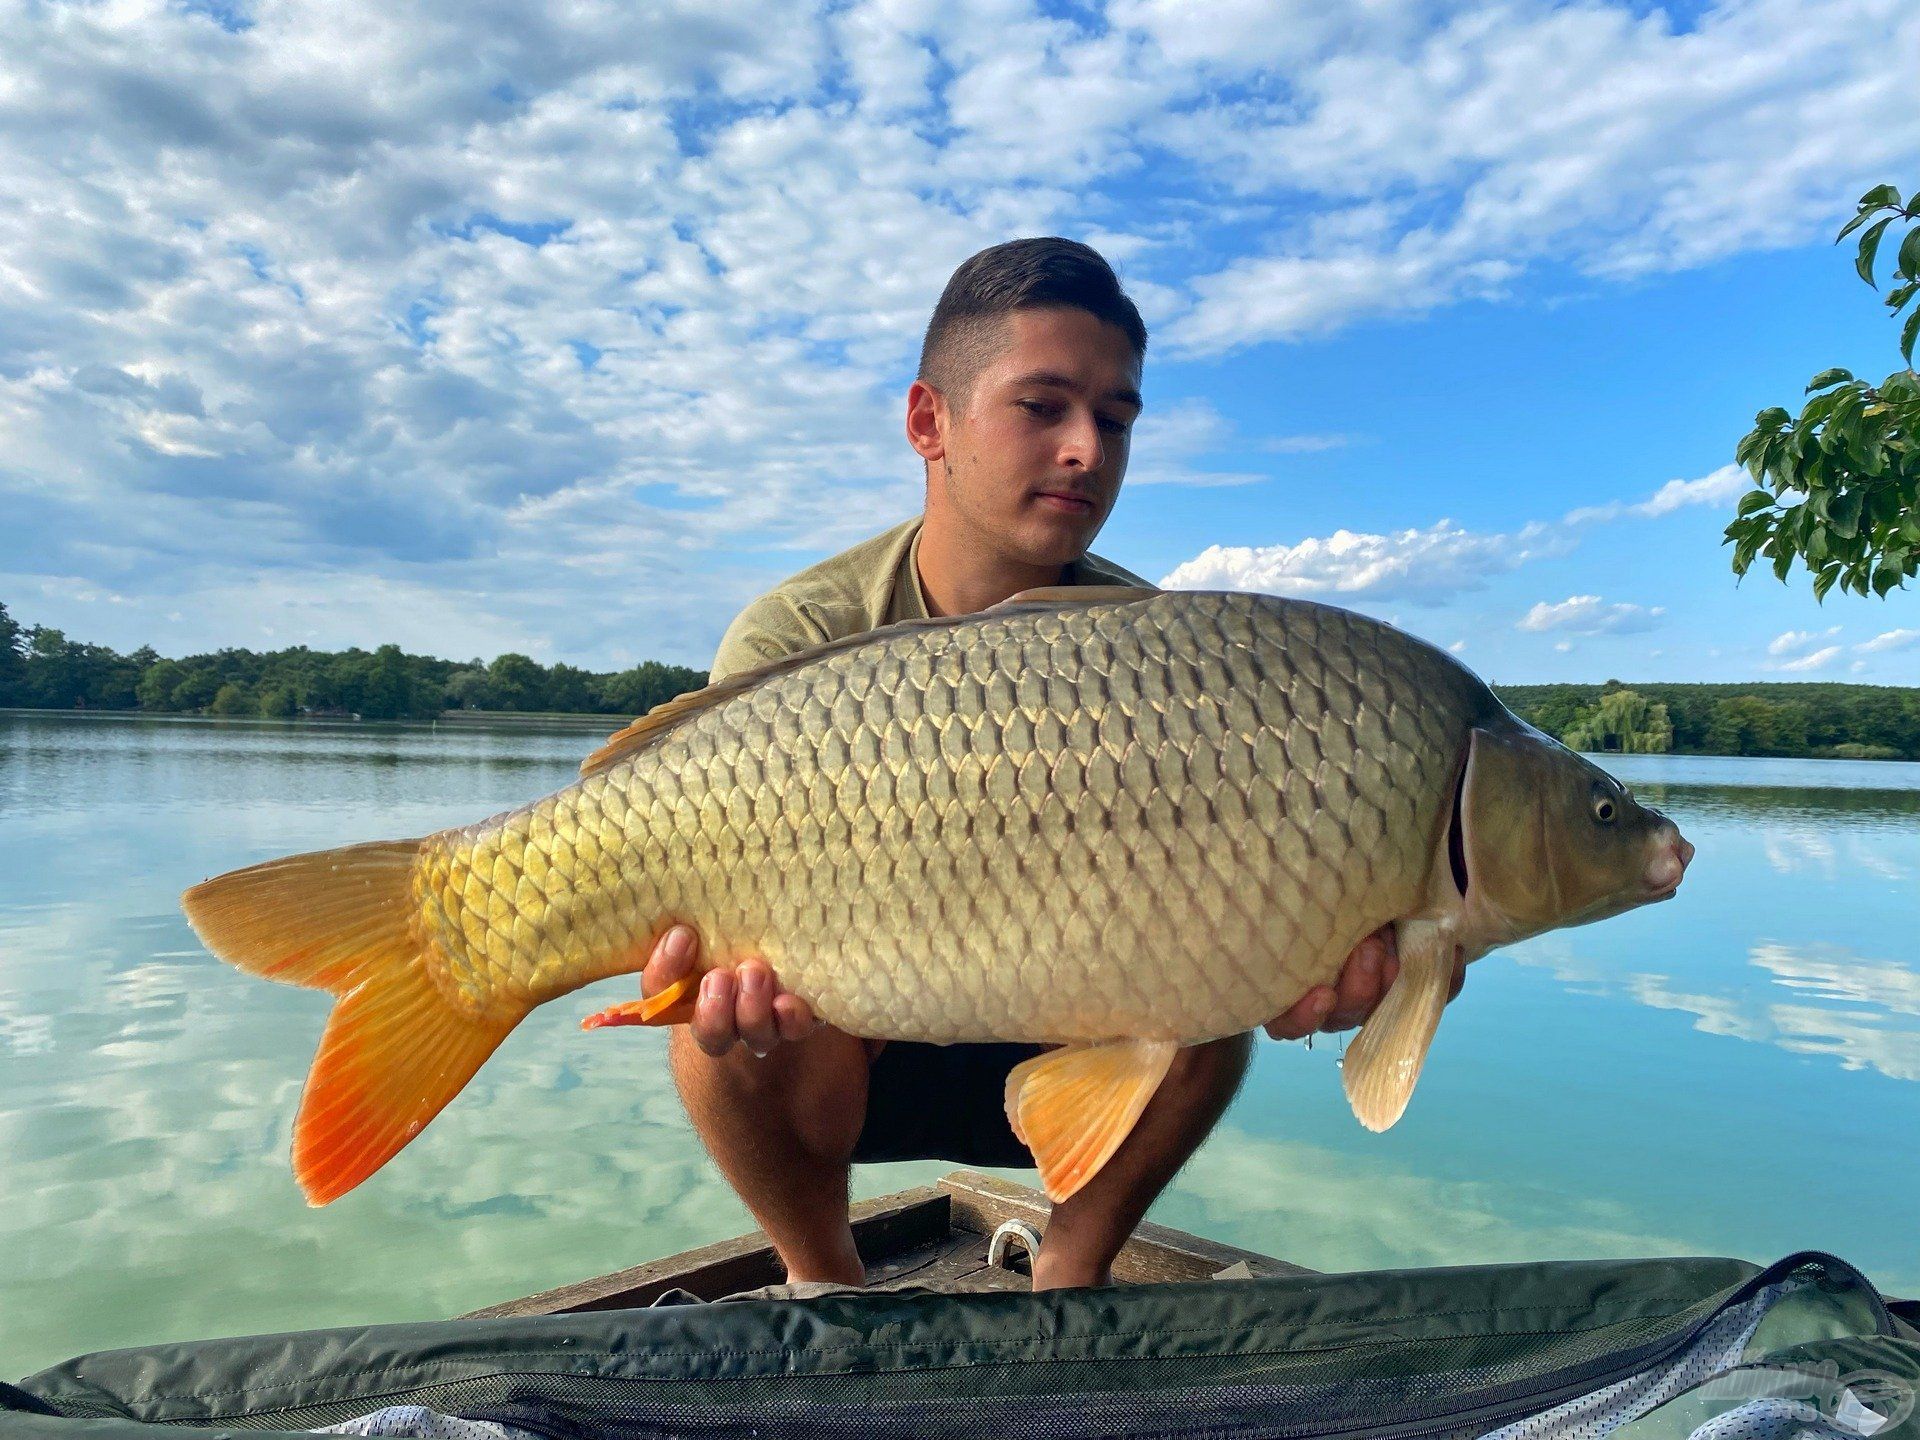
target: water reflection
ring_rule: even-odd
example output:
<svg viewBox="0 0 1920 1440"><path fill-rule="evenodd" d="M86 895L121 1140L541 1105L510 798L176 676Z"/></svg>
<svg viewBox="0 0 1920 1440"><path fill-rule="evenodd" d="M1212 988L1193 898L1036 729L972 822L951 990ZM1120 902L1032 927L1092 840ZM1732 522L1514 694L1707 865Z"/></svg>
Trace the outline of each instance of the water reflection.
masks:
<svg viewBox="0 0 1920 1440"><path fill-rule="evenodd" d="M1733 983L1716 991L1681 988L1668 974L1619 973L1577 958L1570 941L1554 944L1538 942L1515 954L1522 964L1544 966L1571 990L1587 996L1623 996L1645 1007L1689 1013L1700 1033L1775 1045L1790 1052L1831 1057L1848 1070L1871 1069L1896 1080L1920 1080L1920 990L1920 973L1901 962L1868 958L1832 945L1797 948L1772 942L1751 948L1749 963L1796 998L1782 1001L1773 990Z"/></svg>
<svg viewBox="0 0 1920 1440"><path fill-rule="evenodd" d="M444 1315L734 1234L752 1223L703 1154L671 1090L659 1036L632 1029L582 1036L574 1027L608 992L593 990L535 1012L420 1140L366 1185L321 1212L305 1207L287 1169L290 1129L328 998L244 977L201 951L176 907L180 889L209 874L272 855L468 822L567 784L601 728L483 730L143 721L127 717L0 716L0 1273L0 1377L88 1349L178 1337ZM1366 1134L1345 1110L1331 1048L1265 1045L1233 1114L1154 1212L1154 1218L1323 1268L1686 1251L1773 1258L1807 1243L1837 1249L1894 1289L1920 1289L1904 1200L1920 1182L1920 1161L1879 1137L1920 1133L1920 980L1906 958L1920 856L1920 767L1617 759L1612 768L1676 817L1701 849L1679 900L1485 961L1448 1017L1410 1117L1386 1137ZM857 1171L862 1196L925 1181L947 1167L932 1163ZM1795 1133L1793 1164L1777 1157L1785 1125Z"/></svg>

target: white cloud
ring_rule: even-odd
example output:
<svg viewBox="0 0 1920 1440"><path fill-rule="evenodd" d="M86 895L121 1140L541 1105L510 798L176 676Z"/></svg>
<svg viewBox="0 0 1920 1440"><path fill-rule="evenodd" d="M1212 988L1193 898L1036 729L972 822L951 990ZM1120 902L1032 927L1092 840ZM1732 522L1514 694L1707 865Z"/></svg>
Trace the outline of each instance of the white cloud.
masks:
<svg viewBox="0 0 1920 1440"><path fill-rule="evenodd" d="M1724 503L1750 487L1744 471L1736 466L1728 465L1697 479L1673 479L1666 482L1648 499L1636 503L1612 502L1600 506L1580 508L1570 512L1564 519L1571 524L1610 521L1624 517L1655 518L1692 506Z"/></svg>
<svg viewBox="0 0 1920 1440"><path fill-rule="evenodd" d="M1705 477L1692 480L1675 479L1667 482L1648 500L1635 507L1635 513L1650 517L1662 515L1686 506L1723 503L1744 492L1750 485L1745 472L1736 466L1728 465Z"/></svg>
<svg viewBox="0 0 1920 1440"><path fill-rule="evenodd" d="M1232 435L1232 425L1213 405L1202 399L1184 399L1166 407L1145 411L1136 425L1126 482L1129 486L1165 484L1209 487L1255 483L1270 478L1266 473L1210 470L1201 463L1205 455L1226 443Z"/></svg>
<svg viewBox="0 0 1920 1440"><path fill-rule="evenodd" d="M1768 644L1767 653L1771 656L1779 657L1791 654L1839 634L1841 627L1835 625L1823 631L1804 631L1788 630L1778 635Z"/></svg>
<svg viewBox="0 0 1920 1440"><path fill-rule="evenodd" d="M1792 660L1780 662L1770 667L1783 672L1807 672L1827 667L1842 654L1842 646L1827 646Z"/></svg>
<svg viewBox="0 0 1920 1440"><path fill-rule="evenodd" d="M1165 588L1244 590L1305 596L1334 595L1349 599L1409 599L1433 604L1465 591L1481 588L1490 576L1512 570L1543 553L1552 553L1561 542L1549 526L1530 526L1512 535L1469 532L1446 519L1430 527L1377 534L1339 530L1329 537L1261 547L1214 545L1174 569L1160 581Z"/></svg>
<svg viewBox="0 0 1920 1440"><path fill-rule="evenodd" d="M1765 0L1749 6L1710 8L1683 30L1666 15L1607 5L1455 7L1429 28L1397 6L1314 10L1282 49L1280 94L1259 83L1257 62L1219 54L1192 37L1182 47L1246 86L1244 97L1200 103L1163 121L1167 143L1239 195L1299 188L1333 203L1391 197L1366 244L1277 227L1273 255L1233 261L1195 288L1196 308L1176 329L1178 342L1210 351L1332 327L1358 315L1412 313L1504 286L1532 264L1550 261L1608 278L1700 266L1738 250L1810 241L1830 229L1835 193L1856 194L1920 150L1920 113L1912 106L1910 76L1920 59L1920 13L1884 0ZM1756 153L1774 157L1762 175L1751 164Z"/></svg>
<svg viewBox="0 0 1920 1440"><path fill-rule="evenodd" d="M1453 642L1447 647L1450 653L1457 654L1463 653L1468 647L1468 642L1464 639L1458 639Z"/></svg>
<svg viewBox="0 0 1920 1440"><path fill-rule="evenodd" d="M1903 628L1883 632L1872 639L1864 642L1855 647L1860 653L1878 653L1905 650L1920 645L1920 629Z"/></svg>
<svg viewBox="0 0 1920 1440"><path fill-rule="evenodd" d="M641 26L617 6L421 11L362 0L258 7L243 26L158 1L49 9L15 4L0 11L11 46L0 94L0 501L9 517L0 566L10 587L75 580L130 599L102 640L196 648L233 642L232 577L262 574L276 632L299 633L290 598L315 581L359 589L319 631L372 644L443 614L453 637L495 634L597 664L623 647L699 663L736 604L819 549L845 542L913 504L919 469L899 439L899 388L938 288L966 254L1014 234L1089 234L1118 259L1170 352L1196 354L1519 290L1548 258L1598 278L1693 265L1821 235L1839 195L1920 160L1909 78L1920 58L1920 15L1888 0L1772 0L1707 10L1689 30L1622 5L1290 6L1284 25L1252 0L1212 8L1204 27L1172 0L1117 0L1103 13L1048 14L1030 0L859 0L818 10L664 0ZM1570 544L1563 531L1594 514L1500 536L1445 526L1299 542L1243 561L1308 594L1437 594ZM1142 432L1137 481L1217 486L1259 478L1260 466L1217 460L1234 438L1198 410ZM1729 471L1618 508L1644 517L1733 494ZM1246 437L1245 450L1308 454L1341 436Z"/></svg>
<svg viewBox="0 0 1920 1440"><path fill-rule="evenodd" d="M1560 630L1583 635L1642 632L1654 628L1666 613L1663 606L1646 607L1622 602L1609 604L1597 595L1576 595L1557 603L1537 602L1517 624L1517 628L1532 631Z"/></svg>
<svg viewBox="0 0 1920 1440"><path fill-rule="evenodd" d="M1654 518L1684 505L1703 504L1720 498L1722 470L1701 479L1668 481L1647 501L1575 509L1556 521L1533 521L1510 533L1468 531L1449 520L1386 534L1340 530L1330 536L1262 546L1211 546L1169 573L1160 583L1169 588L1226 588L1301 595L1336 595L1354 599L1411 598L1432 604L1458 592L1480 589L1492 575L1508 573L1536 559L1563 554L1574 547L1583 528L1627 518ZM1571 628L1574 619L1585 619L1597 628L1576 633L1627 632L1651 628L1664 613L1664 607L1604 606L1597 596L1575 596L1558 606L1536 605L1521 627L1530 629ZM1558 626L1552 622L1559 611L1570 617Z"/></svg>

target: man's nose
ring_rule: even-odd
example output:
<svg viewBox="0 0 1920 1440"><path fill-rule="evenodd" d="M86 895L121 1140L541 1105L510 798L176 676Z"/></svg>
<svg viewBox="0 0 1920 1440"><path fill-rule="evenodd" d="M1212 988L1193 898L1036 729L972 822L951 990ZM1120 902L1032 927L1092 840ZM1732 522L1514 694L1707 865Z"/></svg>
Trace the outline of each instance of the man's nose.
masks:
<svg viewBox="0 0 1920 1440"><path fill-rule="evenodd" d="M1071 467L1097 471L1104 462L1104 447L1097 423L1091 416L1074 420L1069 424L1060 455L1062 463Z"/></svg>

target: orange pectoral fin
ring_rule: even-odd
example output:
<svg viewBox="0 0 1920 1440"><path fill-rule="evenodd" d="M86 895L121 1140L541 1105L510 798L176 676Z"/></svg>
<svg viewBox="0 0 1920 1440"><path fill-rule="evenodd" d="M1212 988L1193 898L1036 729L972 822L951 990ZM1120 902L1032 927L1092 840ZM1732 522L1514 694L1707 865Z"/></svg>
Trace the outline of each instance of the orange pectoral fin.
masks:
<svg viewBox="0 0 1920 1440"><path fill-rule="evenodd" d="M657 994L638 1001L620 1002L584 1018L580 1024L583 1030L626 1025L663 1026L690 1023L694 1014L699 976L687 976Z"/></svg>
<svg viewBox="0 0 1920 1440"><path fill-rule="evenodd" d="M1180 1045L1174 1041L1132 1040L1063 1047L1022 1063L1011 1072L1006 1083L1006 1111L1015 1134L1033 1153L1048 1198L1056 1203L1066 1200L1098 1173L1128 1135L1165 1076Z"/></svg>

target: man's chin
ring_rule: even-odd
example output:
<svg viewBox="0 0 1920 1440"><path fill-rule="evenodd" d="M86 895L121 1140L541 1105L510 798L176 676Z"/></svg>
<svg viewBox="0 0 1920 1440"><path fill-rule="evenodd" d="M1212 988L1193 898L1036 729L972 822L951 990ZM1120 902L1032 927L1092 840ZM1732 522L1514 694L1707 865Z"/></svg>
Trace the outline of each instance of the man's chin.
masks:
<svg viewBox="0 0 1920 1440"><path fill-rule="evenodd" d="M1070 565L1083 556L1101 527L1104 516L1095 511L1081 516L1055 512L1030 514L1018 533L1024 560L1035 565Z"/></svg>

